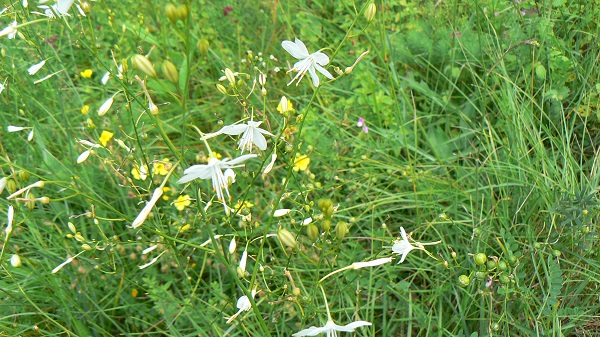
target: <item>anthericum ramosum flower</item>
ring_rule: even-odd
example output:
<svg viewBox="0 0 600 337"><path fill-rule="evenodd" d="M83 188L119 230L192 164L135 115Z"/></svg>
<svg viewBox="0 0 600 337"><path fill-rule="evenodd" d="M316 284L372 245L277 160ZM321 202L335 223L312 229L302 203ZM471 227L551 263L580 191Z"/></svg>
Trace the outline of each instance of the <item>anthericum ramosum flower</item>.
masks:
<svg viewBox="0 0 600 337"><path fill-rule="evenodd" d="M237 124L225 126L215 133L207 134L202 139L208 139L221 134L234 135L242 134L238 144L238 149L240 149L242 154L246 150L251 153L253 144L262 151L266 150L267 146L267 142L263 134L274 136L271 133L259 127L262 121L248 121L247 124Z"/></svg>
<svg viewBox="0 0 600 337"><path fill-rule="evenodd" d="M238 312L231 316L227 321L228 325L230 323L236 318L243 312L245 311L249 311L251 308L251 303L249 299L245 294L238 299L236 306L239 309ZM251 293L253 299L257 292L257 290L256 289L253 289Z"/></svg>
<svg viewBox="0 0 600 337"><path fill-rule="evenodd" d="M424 243L414 241L414 245L409 242L407 235L403 227L400 227L402 240L395 240L391 248L393 253L400 255L402 255L400 261L397 263L402 263L405 259L409 252L415 249L421 250L429 255L434 258L423 246L429 245L433 245L441 243L441 241L432 242Z"/></svg>
<svg viewBox="0 0 600 337"><path fill-rule="evenodd" d="M292 83L297 80L297 86L307 71L311 77L314 86L318 88L320 81L315 69L330 79L334 79L334 77L323 67L329 63L329 57L325 54L321 52L317 52L310 54L302 41L296 38L294 42L288 40L282 41L282 47L295 58L301 60L294 64L293 68L287 71L290 72L297 72L296 76L288 83L288 87Z"/></svg>
<svg viewBox="0 0 600 337"><path fill-rule="evenodd" d="M28 68L28 71L29 75L34 75L45 65L46 61L47 60L44 60L40 62L36 64L35 64Z"/></svg>
<svg viewBox="0 0 600 337"><path fill-rule="evenodd" d="M194 165L188 168L184 172L184 176L177 182L181 184L189 182L195 179L210 179L218 199L223 203L226 213L229 214L229 209L226 204L224 189L228 200L231 198L228 188L228 178L224 175L223 170L231 169L243 166L238 164L249 159L257 157L257 154L246 154L234 159L230 159L228 158L221 160L211 156L207 164Z"/></svg>
<svg viewBox="0 0 600 337"><path fill-rule="evenodd" d="M49 6L45 5L39 6L40 8L44 9L44 13L47 17L52 18L63 16L70 16L68 12L70 8L73 4L75 0L58 0L56 4Z"/></svg>
<svg viewBox="0 0 600 337"><path fill-rule="evenodd" d="M275 153L273 153L271 157L271 160L269 164L267 165L266 166L262 174L262 175L263 180L266 176L272 169L277 158L277 154Z"/></svg>
<svg viewBox="0 0 600 337"><path fill-rule="evenodd" d="M133 222L131 226L129 226L129 227L134 229L140 226L141 226L148 216L154 206L158 200L159 200L163 193L163 187L159 187L155 189L151 198Z"/></svg>
<svg viewBox="0 0 600 337"><path fill-rule="evenodd" d="M318 327L312 326L309 328L300 331L292 335L294 337L311 336L315 336L323 333L327 333L327 337L336 337L338 331L349 332L353 332L356 328L364 326L369 326L373 324L366 321L358 321L342 326L335 324L331 319L322 327Z"/></svg>
<svg viewBox="0 0 600 337"><path fill-rule="evenodd" d="M18 22L14 21L11 23L6 27L0 31L0 37L7 36L9 40L10 39L14 39L16 37L17 31L17 23Z"/></svg>

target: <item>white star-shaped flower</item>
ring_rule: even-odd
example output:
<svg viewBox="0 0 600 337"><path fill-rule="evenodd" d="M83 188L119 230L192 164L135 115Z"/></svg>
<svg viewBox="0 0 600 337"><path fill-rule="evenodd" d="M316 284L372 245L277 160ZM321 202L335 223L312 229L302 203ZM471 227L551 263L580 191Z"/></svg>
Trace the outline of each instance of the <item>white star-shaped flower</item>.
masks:
<svg viewBox="0 0 600 337"><path fill-rule="evenodd" d="M38 7L44 9L44 15L50 18L54 18L57 16L70 16L68 12L70 8L73 4L75 0L58 0L56 4L50 6L44 5Z"/></svg>
<svg viewBox="0 0 600 337"><path fill-rule="evenodd" d="M13 39L16 37L17 31L17 23L18 22L14 21L0 31L0 37L5 36L9 37L7 38L9 39Z"/></svg>
<svg viewBox="0 0 600 337"><path fill-rule="evenodd" d="M221 134L234 135L242 134L238 144L238 149L240 149L242 154L246 150L251 153L253 144L262 151L266 150L267 146L266 138L262 135L274 136L271 133L259 127L262 121L254 121L250 120L245 124L239 124L229 125L222 128L217 132L205 135L202 139L207 139Z"/></svg>
<svg viewBox="0 0 600 337"><path fill-rule="evenodd" d="M295 58L301 60L294 64L293 68L287 71L290 72L297 72L296 76L288 83L288 87L292 83L297 80L297 86L307 71L311 77L314 86L318 88L320 81L315 69L330 79L334 79L334 77L323 67L329 63L329 57L325 54L321 52L317 52L310 54L302 41L296 38L294 42L288 40L282 41L282 47Z"/></svg>
<svg viewBox="0 0 600 337"><path fill-rule="evenodd" d="M416 247L411 244L408 240L406 233L403 227L400 228L401 232L402 240L396 240L393 245L392 248L392 252L402 256L399 262L399 264L403 262L410 251L416 248Z"/></svg>
<svg viewBox="0 0 600 337"><path fill-rule="evenodd" d="M210 179L214 190L217 196L218 200L222 202L225 208L226 213L229 214L229 209L226 204L224 189L228 199L231 199L228 189L229 183L228 175L224 174L222 170L227 170L243 166L244 165L235 165L237 164L258 156L255 154L246 154L232 160L228 158L221 160L214 157L210 157L208 164L193 165L184 171L184 176L177 183L186 183L196 179Z"/></svg>
<svg viewBox="0 0 600 337"><path fill-rule="evenodd" d="M358 321L342 326L338 325L329 319L327 323L322 327L318 327L312 326L306 329L300 331L292 335L294 337L311 336L315 336L319 334L326 333L327 337L336 337L338 331L349 332L353 332L356 328L364 326L369 326L373 324L366 321Z"/></svg>

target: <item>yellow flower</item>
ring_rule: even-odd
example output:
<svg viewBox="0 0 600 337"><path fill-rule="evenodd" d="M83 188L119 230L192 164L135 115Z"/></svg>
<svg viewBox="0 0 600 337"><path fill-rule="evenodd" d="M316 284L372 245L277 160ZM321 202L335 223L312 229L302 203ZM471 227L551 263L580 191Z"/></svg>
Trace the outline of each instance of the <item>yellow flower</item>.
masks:
<svg viewBox="0 0 600 337"><path fill-rule="evenodd" d="M171 198L167 195L166 194L167 192L171 191L171 188L169 187L163 187L163 194L164 192L162 199L166 201L170 199Z"/></svg>
<svg viewBox="0 0 600 337"><path fill-rule="evenodd" d="M188 230L191 226L190 224L186 224L182 226L179 229L179 233L182 233Z"/></svg>
<svg viewBox="0 0 600 337"><path fill-rule="evenodd" d="M80 72L81 77L86 78L88 79L92 77L93 71L90 69L85 69L84 71Z"/></svg>
<svg viewBox="0 0 600 337"><path fill-rule="evenodd" d="M81 113L85 115L88 114L88 113L90 109L89 105L84 105L81 110Z"/></svg>
<svg viewBox="0 0 600 337"><path fill-rule="evenodd" d="M134 167L131 171L132 176L137 180L145 180L147 177L148 169L147 165L143 165L138 168L139 167Z"/></svg>
<svg viewBox="0 0 600 337"><path fill-rule="evenodd" d="M111 140L114 134L114 133L107 131L102 131L99 141L103 146L106 146L108 142L109 141Z"/></svg>
<svg viewBox="0 0 600 337"><path fill-rule="evenodd" d="M213 151L212 154L213 157L217 159L221 159L222 157L222 155L218 153Z"/></svg>
<svg viewBox="0 0 600 337"><path fill-rule="evenodd" d="M155 162L153 164L153 174L156 175L163 175L163 176L167 174L172 166L172 164L168 162L171 161L167 158L166 158L161 161Z"/></svg>
<svg viewBox="0 0 600 337"><path fill-rule="evenodd" d="M296 156L294 164L293 170L297 172L300 171L304 171L307 169L310 162L310 158L306 155L302 155L296 152Z"/></svg>
<svg viewBox="0 0 600 337"><path fill-rule="evenodd" d="M240 202L242 201L238 201L234 207L235 210L249 209L253 207L255 205L248 201Z"/></svg>
<svg viewBox="0 0 600 337"><path fill-rule="evenodd" d="M190 196L188 195L180 195L173 203L178 210L181 211L186 207L190 205L191 203Z"/></svg>

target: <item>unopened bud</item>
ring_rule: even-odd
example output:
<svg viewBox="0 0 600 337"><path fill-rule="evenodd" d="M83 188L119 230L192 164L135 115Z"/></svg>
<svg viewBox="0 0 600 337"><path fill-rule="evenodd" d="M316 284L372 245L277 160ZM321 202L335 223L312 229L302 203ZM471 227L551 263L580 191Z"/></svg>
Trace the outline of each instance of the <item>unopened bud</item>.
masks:
<svg viewBox="0 0 600 337"><path fill-rule="evenodd" d="M317 226L313 224L309 224L307 227L307 234L309 238L313 241L315 241L318 239L319 235L319 230Z"/></svg>
<svg viewBox="0 0 600 337"><path fill-rule="evenodd" d="M68 222L68 227L73 234L77 233L77 232L76 228L74 224L70 222Z"/></svg>
<svg viewBox="0 0 600 337"><path fill-rule="evenodd" d="M282 245L292 248L296 247L297 243L295 236L288 230L283 228L280 228L277 233L277 236Z"/></svg>
<svg viewBox="0 0 600 337"><path fill-rule="evenodd" d="M170 22L175 23L178 19L177 7L173 4L170 3L165 6L165 10L167 17Z"/></svg>
<svg viewBox="0 0 600 337"><path fill-rule="evenodd" d="M8 179L7 184L6 182L6 187L7 191L11 194L15 193L17 190L17 186L16 182L12 179Z"/></svg>
<svg viewBox="0 0 600 337"><path fill-rule="evenodd" d="M216 87L219 92L225 95L227 94L227 89L222 85L221 84L217 84Z"/></svg>
<svg viewBox="0 0 600 337"><path fill-rule="evenodd" d="M39 198L39 201L43 204L49 204L50 202L50 198L46 196Z"/></svg>
<svg viewBox="0 0 600 337"><path fill-rule="evenodd" d="M206 39L200 39L197 44L197 47L201 55L203 56L208 54L210 42Z"/></svg>
<svg viewBox="0 0 600 337"><path fill-rule="evenodd" d="M232 70L228 68L226 68L224 72L225 74L226 79L232 84L235 83L235 76Z"/></svg>
<svg viewBox="0 0 600 337"><path fill-rule="evenodd" d="M133 66L144 73L145 74L150 77L154 77L156 76L156 72L154 68L154 67L150 61L146 56L138 54L135 54L131 59Z"/></svg>
<svg viewBox="0 0 600 337"><path fill-rule="evenodd" d="M84 12L85 13L90 13L91 11L91 6L89 2L85 1L83 1L80 6L81 6L81 8Z"/></svg>
<svg viewBox="0 0 600 337"><path fill-rule="evenodd" d="M168 61L164 61L162 67L162 71L166 79L175 84L179 83L179 77L177 69L173 63L167 60Z"/></svg>
<svg viewBox="0 0 600 337"><path fill-rule="evenodd" d="M338 222L335 229L336 235L337 238L341 240L345 237L348 232L349 232L348 225L346 222Z"/></svg>
<svg viewBox="0 0 600 337"><path fill-rule="evenodd" d="M114 96L112 96L101 105L98 111L98 115L101 116L105 115L108 112L112 105L114 100ZM88 127L91 128L89 125L89 123L88 122Z"/></svg>
<svg viewBox="0 0 600 337"><path fill-rule="evenodd" d="M375 18L376 12L376 4L373 2L371 2L367 7L367 8L364 13L365 17L368 22L370 22Z"/></svg>
<svg viewBox="0 0 600 337"><path fill-rule="evenodd" d="M15 254L11 256L10 261L11 265L16 268L21 267L22 263L20 256L16 254Z"/></svg>
<svg viewBox="0 0 600 337"><path fill-rule="evenodd" d="M88 251L92 250L92 247L88 244L82 244L82 246L81 246L83 250Z"/></svg>
<svg viewBox="0 0 600 337"><path fill-rule="evenodd" d="M149 109L152 115L157 115L159 112L159 110L157 106L151 101L149 104Z"/></svg>

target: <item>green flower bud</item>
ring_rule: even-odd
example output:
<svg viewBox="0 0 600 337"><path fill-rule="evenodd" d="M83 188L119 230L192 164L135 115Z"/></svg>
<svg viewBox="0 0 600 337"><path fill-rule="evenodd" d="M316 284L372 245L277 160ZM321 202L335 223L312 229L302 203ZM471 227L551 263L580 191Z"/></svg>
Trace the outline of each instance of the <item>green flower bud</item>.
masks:
<svg viewBox="0 0 600 337"><path fill-rule="evenodd" d="M348 224L345 222L338 222L335 229L336 235L337 238L341 240L344 238L349 231Z"/></svg>
<svg viewBox="0 0 600 337"><path fill-rule="evenodd" d="M18 176L19 180L23 182L27 182L28 181L30 177L30 173L27 171L19 171Z"/></svg>
<svg viewBox="0 0 600 337"><path fill-rule="evenodd" d="M175 23L178 19L178 14L177 7L174 5L170 3L165 6L165 10L167 17L170 22Z"/></svg>
<svg viewBox="0 0 600 337"><path fill-rule="evenodd" d="M321 227L323 231L329 231L331 227L331 220L329 219L325 219L321 221Z"/></svg>
<svg viewBox="0 0 600 337"><path fill-rule="evenodd" d="M307 234L309 238L313 241L316 241L318 238L320 233L318 228L314 223L313 225L312 223L307 226Z"/></svg>
<svg viewBox="0 0 600 337"><path fill-rule="evenodd" d="M556 257L560 257L562 253L560 250L553 250L553 255Z"/></svg>
<svg viewBox="0 0 600 337"><path fill-rule="evenodd" d="M277 236L281 244L288 247L293 248L297 246L297 242L295 237L289 230L282 228L280 228L277 233Z"/></svg>
<svg viewBox="0 0 600 337"><path fill-rule="evenodd" d="M201 55L204 56L208 54L210 42L206 39L199 39L197 43L197 47Z"/></svg>
<svg viewBox="0 0 600 337"><path fill-rule="evenodd" d="M175 84L179 83L179 77L177 69L175 65L171 62L167 60L163 62L162 67L162 72L166 79Z"/></svg>
<svg viewBox="0 0 600 337"><path fill-rule="evenodd" d="M371 22L374 18L376 14L376 6L374 2L371 2L368 6L364 13L365 17L368 22Z"/></svg>
<svg viewBox="0 0 600 337"><path fill-rule="evenodd" d="M150 77L156 77L156 72L154 68L154 67L150 61L146 56L138 54L135 54L131 59L133 66L144 73L145 74Z"/></svg>
<svg viewBox="0 0 600 337"><path fill-rule="evenodd" d="M82 246L81 246L83 250L88 251L92 250L92 247L88 244L82 244Z"/></svg>
<svg viewBox="0 0 600 337"><path fill-rule="evenodd" d="M463 274L459 276L458 281L460 286L465 287L469 285L471 281L469 277L469 276Z"/></svg>
<svg viewBox="0 0 600 337"><path fill-rule="evenodd" d="M483 253L476 253L474 257L475 264L481 266L485 264L487 260L487 256Z"/></svg>
<svg viewBox="0 0 600 337"><path fill-rule="evenodd" d="M221 84L217 84L216 87L219 92L225 95L227 95L227 89Z"/></svg>
<svg viewBox="0 0 600 337"><path fill-rule="evenodd" d="M507 263L503 261L499 261L497 267L499 271L505 271L509 268L508 267Z"/></svg>

